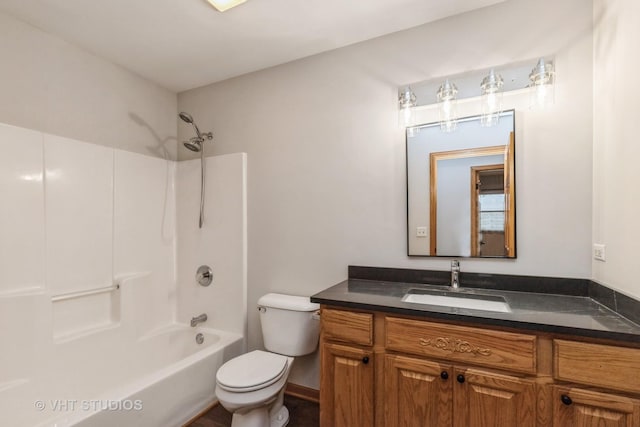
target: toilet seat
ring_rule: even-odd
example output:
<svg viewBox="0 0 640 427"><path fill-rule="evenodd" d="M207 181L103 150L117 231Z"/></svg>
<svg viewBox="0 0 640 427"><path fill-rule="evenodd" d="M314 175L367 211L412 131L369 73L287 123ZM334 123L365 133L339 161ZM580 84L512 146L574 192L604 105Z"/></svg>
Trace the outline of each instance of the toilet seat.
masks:
<svg viewBox="0 0 640 427"><path fill-rule="evenodd" d="M220 367L216 375L216 381L219 387L224 390L237 393L249 392L265 388L277 382L286 373L288 358L284 356L259 350L255 350L235 358L227 362Z"/></svg>

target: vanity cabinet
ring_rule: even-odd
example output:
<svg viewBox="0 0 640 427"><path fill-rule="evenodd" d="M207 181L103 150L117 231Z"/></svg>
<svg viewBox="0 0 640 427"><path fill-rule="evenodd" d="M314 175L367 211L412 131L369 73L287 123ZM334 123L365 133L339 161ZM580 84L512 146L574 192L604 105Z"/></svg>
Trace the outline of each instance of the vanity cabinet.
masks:
<svg viewBox="0 0 640 427"><path fill-rule="evenodd" d="M321 372L320 399L322 403L320 410L320 425L338 427L374 426L374 372L376 359L372 351L373 339L373 315L369 313L362 313L328 309L323 309L321 316Z"/></svg>
<svg viewBox="0 0 640 427"><path fill-rule="evenodd" d="M323 305L321 313L321 353L320 420L323 427L414 426L437 427L640 427L640 349L589 341L585 339L541 333L438 321L380 312L356 311Z"/></svg>

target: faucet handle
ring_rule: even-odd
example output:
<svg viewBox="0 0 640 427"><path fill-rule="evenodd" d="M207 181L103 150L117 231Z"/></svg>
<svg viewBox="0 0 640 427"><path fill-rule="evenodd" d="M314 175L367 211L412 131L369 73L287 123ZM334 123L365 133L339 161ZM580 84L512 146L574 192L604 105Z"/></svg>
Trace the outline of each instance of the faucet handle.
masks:
<svg viewBox="0 0 640 427"><path fill-rule="evenodd" d="M451 263L451 268L454 269L454 268L459 269L460 265L459 260L452 260Z"/></svg>
<svg viewBox="0 0 640 427"><path fill-rule="evenodd" d="M201 265L197 270L196 277L196 281L202 286L207 287L212 283L213 279L213 272L210 267L206 265Z"/></svg>

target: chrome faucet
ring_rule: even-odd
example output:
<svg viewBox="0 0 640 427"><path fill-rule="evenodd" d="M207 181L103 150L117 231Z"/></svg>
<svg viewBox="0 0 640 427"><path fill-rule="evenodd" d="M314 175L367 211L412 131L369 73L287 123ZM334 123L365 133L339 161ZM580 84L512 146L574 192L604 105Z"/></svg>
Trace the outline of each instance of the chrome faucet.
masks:
<svg viewBox="0 0 640 427"><path fill-rule="evenodd" d="M196 326L200 323L207 321L207 316L206 314L202 314L198 316L192 318L190 323L191 327L195 327Z"/></svg>
<svg viewBox="0 0 640 427"><path fill-rule="evenodd" d="M451 287L454 291L455 290L459 289L459 281L460 265L458 260L452 260L451 263Z"/></svg>

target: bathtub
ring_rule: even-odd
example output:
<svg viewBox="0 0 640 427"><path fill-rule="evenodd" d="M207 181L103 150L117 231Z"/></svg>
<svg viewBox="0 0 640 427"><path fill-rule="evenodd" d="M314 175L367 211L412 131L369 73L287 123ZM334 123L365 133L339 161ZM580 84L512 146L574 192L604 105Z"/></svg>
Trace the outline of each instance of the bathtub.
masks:
<svg viewBox="0 0 640 427"><path fill-rule="evenodd" d="M171 324L151 332L136 340L135 345L109 349L109 330L105 330L103 336L74 341L72 351L58 352L57 356L76 355L75 359L67 363L53 355L58 368L42 378L20 379L0 385L0 409L0 425L50 427L107 427L120 426L145 427L180 426L215 402L215 373L225 361L243 352L243 337L237 334L200 327L193 328L182 324ZM196 341L196 334L202 334L204 341L200 345Z"/></svg>

